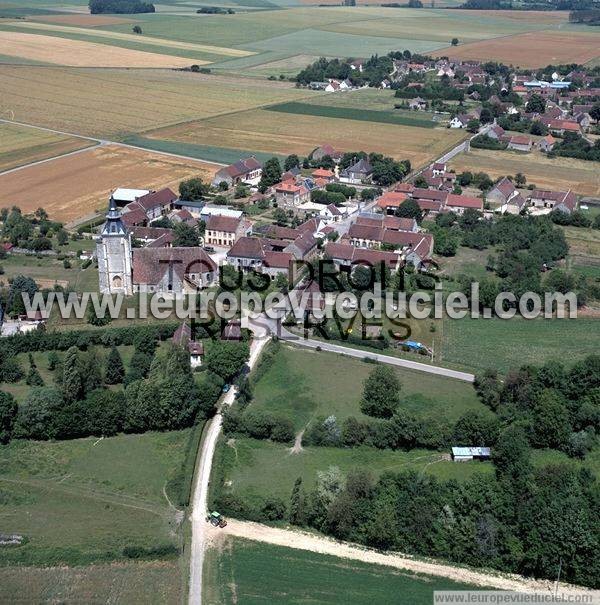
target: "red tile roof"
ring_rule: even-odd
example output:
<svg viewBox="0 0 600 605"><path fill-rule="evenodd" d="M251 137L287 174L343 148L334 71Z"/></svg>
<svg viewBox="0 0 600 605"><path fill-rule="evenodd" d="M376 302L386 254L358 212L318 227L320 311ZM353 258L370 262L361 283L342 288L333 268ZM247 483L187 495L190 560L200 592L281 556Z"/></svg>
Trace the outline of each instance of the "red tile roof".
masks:
<svg viewBox="0 0 600 605"><path fill-rule="evenodd" d="M235 233L239 227L242 219L228 216L216 215L211 215L208 219L206 225L206 230L226 232L231 233Z"/></svg>
<svg viewBox="0 0 600 605"><path fill-rule="evenodd" d="M213 272L217 270L216 264L202 248L196 247L154 248L147 247L145 248L137 248L132 251L133 259L133 283L154 285L159 283L167 270L172 266L175 273L182 279L189 273L200 273Z"/></svg>
<svg viewBox="0 0 600 605"><path fill-rule="evenodd" d="M157 207L158 206L167 206L173 203L179 197L170 189L165 187L165 189L147 194L136 199L136 202L147 211Z"/></svg>
<svg viewBox="0 0 600 605"><path fill-rule="evenodd" d="M471 208L472 209L483 210L483 201L481 198L477 198L469 196L453 194L449 194L446 202L446 206L453 207Z"/></svg>

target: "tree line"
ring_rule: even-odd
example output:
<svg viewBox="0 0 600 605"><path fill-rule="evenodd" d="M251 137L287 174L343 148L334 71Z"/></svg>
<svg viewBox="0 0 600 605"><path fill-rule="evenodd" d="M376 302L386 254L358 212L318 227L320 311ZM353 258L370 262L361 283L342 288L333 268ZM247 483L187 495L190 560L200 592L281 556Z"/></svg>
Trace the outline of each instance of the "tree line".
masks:
<svg viewBox="0 0 600 605"><path fill-rule="evenodd" d="M152 3L144 2L140 0L89 0L88 6L91 14L124 14L147 13L155 13L155 7Z"/></svg>
<svg viewBox="0 0 600 605"><path fill-rule="evenodd" d="M106 359L91 345L84 350L72 345L62 356L51 350L47 356L48 369L53 375L53 386L45 385L30 354L26 381L33 387L19 407L9 393L0 394L0 411L2 439L5 443L12 438L31 439L67 439L91 435L110 436L122 432L142 433L151 430L173 430L186 428L211 415L225 383L234 379L244 366L249 354L248 344L218 340L208 343L205 358L206 370L199 385L191 371L188 351L171 343L164 349L157 351L158 342L152 329L138 331L133 341L134 351L127 369L114 342ZM0 381L14 382L24 377L14 357L2 349L0 353ZM119 390L110 389L111 385L123 385Z"/></svg>

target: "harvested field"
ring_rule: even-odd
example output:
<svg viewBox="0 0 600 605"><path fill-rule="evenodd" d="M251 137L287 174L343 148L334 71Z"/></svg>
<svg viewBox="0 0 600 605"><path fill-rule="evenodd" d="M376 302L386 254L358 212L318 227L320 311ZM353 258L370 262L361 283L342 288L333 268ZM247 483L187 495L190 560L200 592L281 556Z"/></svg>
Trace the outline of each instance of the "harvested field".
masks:
<svg viewBox="0 0 600 605"><path fill-rule="evenodd" d="M146 134L151 138L163 139L257 151L266 153L307 155L317 146L326 142L343 151L361 150L381 152L399 159L409 158L415 167L421 165L438 156L464 138L464 133L446 129L431 129L325 117L294 114L277 114L263 109L226 115L197 122L163 129Z"/></svg>
<svg viewBox="0 0 600 605"><path fill-rule="evenodd" d="M93 142L82 139L45 132L40 130L7 123L0 123L0 173L13 168L87 147L93 144Z"/></svg>
<svg viewBox="0 0 600 605"><path fill-rule="evenodd" d="M478 11L457 9L451 12L462 17L467 17L473 15L477 18L481 17L490 19L492 18L513 20L522 23L546 24L555 25L568 22L568 14L564 11L552 11L496 10L485 10Z"/></svg>
<svg viewBox="0 0 600 605"><path fill-rule="evenodd" d="M191 176L198 176L210 181L217 167L198 161L182 160L148 152L111 145L107 145L66 158L62 158L0 177L0 189L3 199L21 208L25 212L32 212L42 204L51 218L65 222L105 209L111 191L118 187L155 189L170 187L176 190L180 181Z"/></svg>
<svg viewBox="0 0 600 605"><path fill-rule="evenodd" d="M551 64L586 63L600 56L600 35L592 33L563 33L545 31L541 32L531 32L518 35L471 43L456 47L445 48L434 52L432 56L448 56L452 59L459 60L493 60L525 68L541 67Z"/></svg>
<svg viewBox="0 0 600 605"><path fill-rule="evenodd" d="M528 183L533 183L540 187L561 190L573 189L578 194L595 196L600 195L600 174L596 163L564 157L548 158L537 151L526 155L494 150L473 149L468 153L458 155L450 161L450 166L457 171L486 172L493 178L506 175L513 175L519 172L523 173L527 178Z"/></svg>
<svg viewBox="0 0 600 605"><path fill-rule="evenodd" d="M0 584L2 588L2 596L9 602L35 603L50 602L73 603L123 603L144 605L148 603L158 602L170 605L177 605L183 598L179 564L172 561L142 562L118 563L77 567L10 567L0 568Z"/></svg>
<svg viewBox="0 0 600 605"><path fill-rule="evenodd" d="M46 63L76 67L130 67L147 68L188 67L194 63L207 63L198 60L140 51L107 45L50 36L8 31L0 32L0 54L8 55Z"/></svg>
<svg viewBox="0 0 600 605"><path fill-rule="evenodd" d="M248 78L240 78L167 70L104 70L5 66L0 66L1 107L13 109L15 120L55 129L91 136L119 136L184 121L305 97L308 92L295 89L291 83L258 81ZM145 90L152 90L152 95L140 94Z"/></svg>
<svg viewBox="0 0 600 605"><path fill-rule="evenodd" d="M39 15L27 17L29 20L62 25L85 27L98 27L133 23L134 19L117 17L106 15L76 14L66 14L62 15Z"/></svg>
<svg viewBox="0 0 600 605"><path fill-rule="evenodd" d="M241 57L255 54L250 51L211 45L198 44L189 42L181 42L168 39L151 37L145 35L141 37L137 34L98 30L91 31L85 28L79 28L41 23L26 23L19 22L6 24L11 26L35 30L44 32L71 35L75 37L79 35L98 37L107 39L108 44L119 41L170 48L209 53L233 57Z"/></svg>

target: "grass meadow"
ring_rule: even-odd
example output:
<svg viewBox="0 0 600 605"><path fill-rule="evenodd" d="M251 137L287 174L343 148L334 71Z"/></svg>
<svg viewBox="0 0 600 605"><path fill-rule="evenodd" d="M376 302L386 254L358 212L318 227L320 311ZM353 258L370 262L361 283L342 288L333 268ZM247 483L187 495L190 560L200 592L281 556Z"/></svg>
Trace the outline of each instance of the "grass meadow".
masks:
<svg viewBox="0 0 600 605"><path fill-rule="evenodd" d="M369 603L373 605L430 605L435 590L465 590L471 587L444 579L418 575L376 565L272 545L259 543L238 538L227 537L225 543L216 545L207 552L204 577L205 585L203 597L206 602L222 605L254 605L276 603L280 605L289 605L309 602L315 605L343 605L347 603L350 594L353 604Z"/></svg>
<svg viewBox="0 0 600 605"><path fill-rule="evenodd" d="M600 327L600 320L588 318L566 319L544 319L526 320L518 317L508 320L496 319L476 319L467 318L459 320L444 319L443 332L443 361L459 364L476 372L491 367L496 368L501 372L527 364L540 364L551 359L559 359L568 364L591 354L598 352L598 331Z"/></svg>
<svg viewBox="0 0 600 605"><path fill-rule="evenodd" d="M123 558L123 548L130 546L152 548L160 545L177 544L177 522L164 493L165 484L182 465L189 430L166 433L148 433L141 435L122 435L103 439L91 438L52 442L14 441L0 450L0 517L4 532L24 535L27 541L21 546L3 550L2 565L21 564L29 565L86 564Z"/></svg>
<svg viewBox="0 0 600 605"><path fill-rule="evenodd" d="M364 382L375 366L361 360L332 353L295 348L283 345L269 367L256 383L254 390L254 399L251 405L252 409L263 409L289 416L293 421L297 430L301 430L318 416L335 415L339 422L350 416L361 417L360 404ZM444 418L451 424L467 411L478 411L485 413L486 409L479 401L471 385L461 381L401 368L393 368L402 386L401 396L403 408L421 417Z"/></svg>
<svg viewBox="0 0 600 605"><path fill-rule="evenodd" d="M265 497L272 496L280 497L287 505L295 480L302 476L304 487L310 490L315 487L318 471L325 471L331 466L337 466L344 476L353 469L363 469L371 472L375 479L384 472L398 472L410 470L435 476L439 479L463 481L480 472L493 472L493 464L486 462L467 464L458 464L451 461L448 454L429 450L414 449L408 452L397 450L383 450L367 447L351 448L317 447L309 446L294 455L286 445L244 437L226 442L221 440L214 466L224 471L225 491L240 497L249 504L253 504L255 499L258 505Z"/></svg>
<svg viewBox="0 0 600 605"><path fill-rule="evenodd" d="M76 602L99 603L126 603L130 605L147 605L152 602L167 605L179 605L184 599L184 593L180 567L178 561L136 561L77 567L0 567L0 583L3 600L14 603L35 603L50 602L71 603Z"/></svg>

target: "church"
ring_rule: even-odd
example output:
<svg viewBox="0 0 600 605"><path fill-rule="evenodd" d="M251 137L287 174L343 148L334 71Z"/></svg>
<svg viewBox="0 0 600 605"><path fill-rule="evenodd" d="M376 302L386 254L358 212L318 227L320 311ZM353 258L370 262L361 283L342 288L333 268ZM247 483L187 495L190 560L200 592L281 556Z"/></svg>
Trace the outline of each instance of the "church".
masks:
<svg viewBox="0 0 600 605"><path fill-rule="evenodd" d="M168 295L191 293L218 284L218 267L211 257L200 247L161 247L149 245L141 248L133 248L131 234L125 225L115 199L111 196L106 220L96 240L96 251L99 275L99 289L101 293L131 295L140 292L147 292Z"/></svg>

